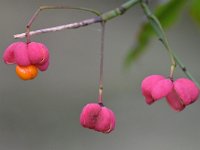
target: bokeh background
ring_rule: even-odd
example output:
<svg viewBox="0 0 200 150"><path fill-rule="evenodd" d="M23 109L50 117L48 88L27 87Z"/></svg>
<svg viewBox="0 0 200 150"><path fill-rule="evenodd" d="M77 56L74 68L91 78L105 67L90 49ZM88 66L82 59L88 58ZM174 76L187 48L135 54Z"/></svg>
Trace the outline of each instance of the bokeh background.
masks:
<svg viewBox="0 0 200 150"><path fill-rule="evenodd" d="M49 69L46 72L40 73L36 79L31 81L22 81L15 75L15 65L5 65L1 60L0 67L0 149L3 150L118 150L170 150L199 150L200 144L200 102L198 101L188 107L183 111L179 113L172 111L164 99L156 103L151 106L147 106L141 93L140 88L140 84L143 78L151 74L169 74L169 59L167 53L157 38L153 39L145 54L127 70L123 68L123 63L128 50L135 40L141 24L145 19L142 11L140 7L136 6L123 15L108 22L106 26L105 48L104 89L104 104L115 112L117 120L116 129L110 134L104 134L95 132L81 127L79 123L79 115L83 106L88 103L97 101L99 70L100 42L100 25L94 25L74 30L66 30L59 32L44 34L31 37L32 41L36 41L44 43L48 46L51 54L51 60ZM0 0L0 33L1 57L5 48L11 43L18 40L12 38L13 34L24 32L26 24L37 8L41 5L63 4L64 5L81 6L93 8L103 12L115 8L126 0L83 0L12 0ZM177 22L166 32L171 46L199 82L200 82L199 59L200 30L191 20L185 11L181 16ZM32 28L37 29L64 24L88 18L94 16L90 14L78 11L68 10L49 10L41 13L34 24ZM186 76L177 68L175 76L177 78ZM159 1L157 0L151 2L152 7Z"/></svg>

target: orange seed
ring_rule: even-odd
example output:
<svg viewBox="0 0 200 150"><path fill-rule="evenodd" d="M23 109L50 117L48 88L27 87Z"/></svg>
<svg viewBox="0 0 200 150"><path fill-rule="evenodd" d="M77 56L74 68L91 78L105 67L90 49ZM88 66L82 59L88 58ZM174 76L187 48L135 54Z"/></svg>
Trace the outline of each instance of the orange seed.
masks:
<svg viewBox="0 0 200 150"><path fill-rule="evenodd" d="M36 66L32 65L26 66L21 66L17 65L16 68L16 73L19 77L20 78L23 80L30 80L34 79L37 75L38 74L38 70Z"/></svg>

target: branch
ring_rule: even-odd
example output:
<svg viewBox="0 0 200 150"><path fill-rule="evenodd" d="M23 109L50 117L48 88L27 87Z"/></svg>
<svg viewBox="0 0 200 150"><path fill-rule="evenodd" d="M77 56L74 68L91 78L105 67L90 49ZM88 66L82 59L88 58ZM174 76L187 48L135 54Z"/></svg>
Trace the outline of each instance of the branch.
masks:
<svg viewBox="0 0 200 150"><path fill-rule="evenodd" d="M59 31L66 29L75 29L81 27L82 27L96 23L103 22L105 22L114 18L118 16L123 15L126 11L139 2L141 1L139 0L130 0L125 3L121 5L121 6L110 11L106 12L101 15L97 17L92 18L80 21L81 22L76 22L64 25L62 25L54 27L46 28L33 31L31 31L29 32L29 36L45 33ZM26 33L20 33L22 34L18 34L14 35L14 38L22 38L26 37Z"/></svg>
<svg viewBox="0 0 200 150"><path fill-rule="evenodd" d="M96 17L94 18L88 19L78 22L68 24L64 25L62 25L54 27L41 29L33 31L30 31L29 34L30 36L44 33L59 31L66 29L75 29L77 28L86 26L92 24L100 22L102 22L102 18L100 17ZM26 37L26 33L20 33L22 34L18 34L14 35L14 38L22 38Z"/></svg>
<svg viewBox="0 0 200 150"><path fill-rule="evenodd" d="M180 67L187 77L194 81L199 88L200 88L200 84L199 83L192 75L187 69L185 66L175 53L173 53L173 57L174 56L179 67Z"/></svg>

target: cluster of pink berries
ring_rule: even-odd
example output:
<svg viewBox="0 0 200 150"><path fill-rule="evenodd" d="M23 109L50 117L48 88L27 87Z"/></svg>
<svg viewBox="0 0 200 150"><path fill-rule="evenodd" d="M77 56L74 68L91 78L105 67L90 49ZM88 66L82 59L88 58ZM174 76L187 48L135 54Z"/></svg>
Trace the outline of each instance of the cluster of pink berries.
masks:
<svg viewBox="0 0 200 150"><path fill-rule="evenodd" d="M8 46L5 51L3 55L3 59L6 64L16 64L16 72L19 77L24 80L30 80L36 77L38 72L37 69L41 71L45 71L48 69L49 63L49 52L47 48L44 44L40 43L32 42L28 43L20 42L15 42ZM86 128L93 129L96 131L104 133L110 133L115 127L115 116L113 112L101 103L95 104L97 103L91 103L89 104L88 104L84 107L80 116L80 122L82 126Z"/></svg>
<svg viewBox="0 0 200 150"><path fill-rule="evenodd" d="M110 133L113 129L114 131L115 125L115 116L113 112L102 104L101 103L97 104L95 103L92 103L85 105L80 116L80 122L83 127L95 130L96 131L104 133Z"/></svg>
<svg viewBox="0 0 200 150"><path fill-rule="evenodd" d="M177 111L181 111L188 105L189 105L197 100L199 95L199 89L194 82L186 78L180 78L174 81L161 75L152 75L145 78L142 82L141 89L142 87L142 93L146 99L146 103L150 105L152 103L165 97L168 103L173 109ZM35 78L37 75L37 68L41 71L47 70L49 63L49 52L47 48L44 44L33 42L28 43L20 42L16 42L7 47L3 55L4 62L7 64L16 64L16 72L19 77L24 80L29 80ZM96 131L104 133L109 133L114 130L115 126L115 116L113 112L101 103L90 103L84 107L80 116L80 122L83 127L95 130Z"/></svg>
<svg viewBox="0 0 200 150"><path fill-rule="evenodd" d="M151 75L147 77L142 81L141 90L142 88L142 93L144 96L147 104L152 104L152 103L165 97L168 103L171 107L172 108L177 111L182 111L186 106L191 104L197 100L199 95L199 89L195 84L194 82L186 78L180 78L175 81L172 80L164 77L165 76L159 75Z"/></svg>
<svg viewBox="0 0 200 150"><path fill-rule="evenodd" d="M46 71L49 65L49 52L47 48L44 44L40 43L32 42L28 43L20 42L15 42L8 46L3 55L3 59L6 64L16 64L16 72L19 77L24 80L29 80L35 78L37 75L37 68L41 71Z"/></svg>

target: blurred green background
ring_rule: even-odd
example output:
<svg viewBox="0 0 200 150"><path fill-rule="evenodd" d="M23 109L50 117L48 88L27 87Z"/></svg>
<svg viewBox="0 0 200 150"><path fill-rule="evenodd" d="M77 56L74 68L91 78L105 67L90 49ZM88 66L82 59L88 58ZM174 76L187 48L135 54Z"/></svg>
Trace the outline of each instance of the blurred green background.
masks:
<svg viewBox="0 0 200 150"><path fill-rule="evenodd" d="M104 91L104 104L115 112L117 120L116 125L116 129L111 133L107 135L95 132L81 127L79 123L79 115L83 106L88 103L97 101L99 72L100 42L100 25L97 24L74 30L67 30L35 36L31 38L34 41L45 43L51 52L51 60L49 69L45 72L40 74L35 80L23 82L15 75L15 65L5 65L1 60L0 68L0 149L5 150L121 150L142 150L146 149L151 150L186 150L190 149L195 150L199 150L200 144L200 105L199 101L189 106L183 111L179 113L172 111L164 99L156 103L151 106L147 106L141 93L140 88L140 84L143 78L151 74L160 74L169 75L169 69L170 65L167 53L160 42L154 37L149 44L144 54L131 65L128 70L124 68L124 62L131 46L136 45L137 38L141 25L146 19L140 7L136 6L128 11L127 13L108 22L106 26L105 46ZM53 4L59 4L75 6L82 6L96 9L105 12L121 5L126 0L105 0L99 1L95 0L34 0L30 1L22 0L0 0L0 7L0 33L1 56L7 46L11 43L15 41L12 37L13 34L24 32L27 23L37 8L42 5ZM170 28L166 32L170 45L196 79L200 82L199 59L200 29L196 23L195 25L188 12L186 8ZM31 29L37 29L64 24L92 17L94 15L77 11L69 10L50 10L41 13ZM178 67L174 75L177 78L185 76ZM152 9L156 7L160 0L149 0Z"/></svg>

